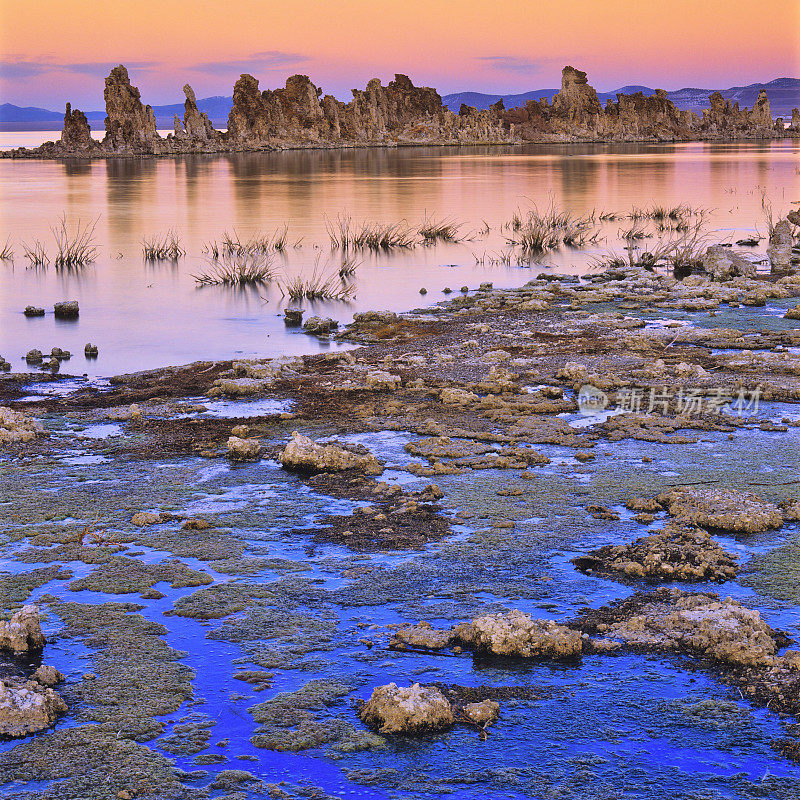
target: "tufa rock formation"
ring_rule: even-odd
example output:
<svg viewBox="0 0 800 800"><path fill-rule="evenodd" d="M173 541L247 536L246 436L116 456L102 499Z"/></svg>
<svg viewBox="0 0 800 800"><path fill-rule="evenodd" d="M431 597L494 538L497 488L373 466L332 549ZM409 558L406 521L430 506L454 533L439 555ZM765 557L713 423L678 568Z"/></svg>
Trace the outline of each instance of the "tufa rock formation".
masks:
<svg viewBox="0 0 800 800"><path fill-rule="evenodd" d="M139 90L131 84L126 68L119 64L105 80L106 133L102 143L94 145L84 114L67 106L64 132L59 142L49 142L34 150L19 149L0 153L3 157L136 156L269 150L293 147L341 147L418 144L480 144L533 142L674 141L783 137L800 135L800 115L796 111L788 128L773 122L767 94L762 91L752 109L741 109L715 92L702 116L678 109L661 89L648 98L641 93L619 94L603 108L585 73L569 65L563 69L561 87L550 105L546 98L507 111L501 100L485 112L463 105L457 115L445 107L436 89L415 86L407 75L398 74L384 87L376 77L362 90L355 90L348 104L326 95L304 75L291 75L283 88L261 91L257 78L245 73L235 83L227 131L216 131L205 114L198 111L194 92L188 84L183 87L185 98L183 121L176 114L173 133L164 138L158 134L152 108L142 103Z"/></svg>
<svg viewBox="0 0 800 800"><path fill-rule="evenodd" d="M139 89L131 85L127 70L122 64L112 69L105 81L104 96L107 116L105 120L106 135L103 141L104 148L113 151L147 151L158 152L153 148L160 138L156 130L155 117L151 106L142 104Z"/></svg>
<svg viewBox="0 0 800 800"><path fill-rule="evenodd" d="M89 151L99 148L100 144L91 137L91 129L85 114L77 109L72 109L71 104L67 102L64 119L64 126L60 140L61 144L67 149L82 151Z"/></svg>

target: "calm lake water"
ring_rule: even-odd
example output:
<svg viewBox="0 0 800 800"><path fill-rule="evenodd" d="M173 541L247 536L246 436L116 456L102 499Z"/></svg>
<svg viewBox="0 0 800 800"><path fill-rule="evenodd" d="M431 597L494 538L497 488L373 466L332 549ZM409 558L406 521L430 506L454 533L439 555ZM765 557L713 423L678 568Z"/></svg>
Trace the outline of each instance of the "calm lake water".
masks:
<svg viewBox="0 0 800 800"><path fill-rule="evenodd" d="M0 265L0 353L18 370L27 350L60 347L76 354L62 371L105 375L205 359L312 352L328 345L284 326L281 310L289 304L278 285L289 276L340 267L341 253L331 251L325 222L345 213L358 220L418 223L427 215L464 222L463 233L489 226L490 232L461 243L419 247L392 254L359 253L355 297L349 303L306 303L307 314L317 313L348 322L356 311L375 308L402 310L443 300L442 288L476 287L484 280L499 286L520 285L544 269L581 273L589 269L592 257L621 247L619 232L629 221L603 223L598 243L580 250L563 248L532 263L493 264L507 246L500 227L518 209L551 204L578 213L609 211L626 213L634 206L690 204L708 210L706 220L715 240L734 240L764 229L762 197L768 198L778 213L800 199L800 145L795 141L736 144L611 145L380 149L313 151L94 161L0 161L1 240L9 236L16 258ZM244 238L256 233L270 233L288 224L289 240L300 245L272 258L277 280L258 289L198 288L192 276L209 266L202 245L234 229ZM40 239L53 256L52 227L63 213L70 226L96 220L97 261L78 273L29 268L21 245ZM188 254L176 262L148 263L143 257L141 239L171 229L178 233ZM77 298L81 311L79 322L57 322L51 313L54 302ZM27 304L47 308L47 317L27 319L21 313ZM98 361L84 361L83 346L90 341L100 346Z"/></svg>

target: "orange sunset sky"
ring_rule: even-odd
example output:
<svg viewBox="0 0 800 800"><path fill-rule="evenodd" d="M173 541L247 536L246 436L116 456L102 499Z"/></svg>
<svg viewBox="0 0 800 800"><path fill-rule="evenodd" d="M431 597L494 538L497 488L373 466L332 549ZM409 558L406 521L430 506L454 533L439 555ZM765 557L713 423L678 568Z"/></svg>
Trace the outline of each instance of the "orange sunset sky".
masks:
<svg viewBox="0 0 800 800"><path fill-rule="evenodd" d="M408 73L417 84L435 86L443 93L470 90L504 93L559 86L561 67L568 63L588 71L591 84L603 91L634 83L671 89L689 86L720 88L800 74L800 0L671 0L667 3L626 0L539 2L532 0L337 0L230 0L137 0L133 2L86 0L1 0L0 101L61 109L67 99L85 110L103 109L103 78L114 64L124 62L147 103L155 104L182 101L181 85L188 80L199 97L228 94L241 71L255 74L264 89L281 85L288 75L305 72L326 92L347 100L350 87L362 87L371 76L389 80L395 71Z"/></svg>

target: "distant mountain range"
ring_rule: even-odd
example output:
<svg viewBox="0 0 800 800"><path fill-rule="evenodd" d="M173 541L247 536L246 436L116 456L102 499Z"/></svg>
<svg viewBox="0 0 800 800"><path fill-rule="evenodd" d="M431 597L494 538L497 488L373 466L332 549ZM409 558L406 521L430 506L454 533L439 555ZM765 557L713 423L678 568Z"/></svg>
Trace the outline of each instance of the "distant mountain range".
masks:
<svg viewBox="0 0 800 800"><path fill-rule="evenodd" d="M762 89L767 90L773 115L789 117L793 108L800 107L800 79L783 77L766 83L757 83L746 86L738 86L719 90L726 99L739 102L740 107L752 107ZM539 100L546 96L550 102L559 89L541 89L520 94L494 95L472 92L455 93L444 96L443 101L447 107L458 113L462 103L485 110L502 98L506 108L522 106L529 100ZM678 108L698 112L709 107L708 98L716 89L692 88L684 88L666 93ZM610 92L598 92L598 98L604 106L608 99L615 101L617 93L630 94L640 91L649 96L655 94L655 89L638 85L628 85Z"/></svg>
<svg viewBox="0 0 800 800"><path fill-rule="evenodd" d="M719 89L725 98L739 102L740 107L752 107L761 89L767 90L774 116L790 117L793 108L800 107L800 79L784 77L769 82ZM21 107L4 102L0 107L0 130L60 130L63 123L63 113L35 107ZM506 109L523 105L529 100L539 100L546 96L550 102L559 89L541 89L519 94L497 95L474 92L453 93L443 97L444 104L457 113L462 103L485 110L502 98ZM685 88L667 93L678 108L699 112L708 106L708 97L715 89ZM232 97L215 96L197 100L199 111L207 113L215 127L226 127L228 114L232 104ZM180 103L153 107L158 127L172 129L174 114L183 115L184 106ZM602 104L608 99L616 100L617 93L629 94L640 91L648 96L656 93L653 88L637 85L628 85L610 92L597 92ZM90 111L85 113L93 129L102 128L105 111Z"/></svg>

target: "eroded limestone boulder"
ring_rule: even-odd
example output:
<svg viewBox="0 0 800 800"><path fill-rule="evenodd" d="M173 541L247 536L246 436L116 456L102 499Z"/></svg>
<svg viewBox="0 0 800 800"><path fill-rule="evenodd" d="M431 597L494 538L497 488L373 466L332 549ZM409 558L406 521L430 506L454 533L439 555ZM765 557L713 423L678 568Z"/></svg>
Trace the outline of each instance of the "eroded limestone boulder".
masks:
<svg viewBox="0 0 800 800"><path fill-rule="evenodd" d="M702 527L742 533L750 533L779 528L783 525L783 514L778 507L755 494L736 490L681 488L676 488L660 494L656 499L677 521Z"/></svg>
<svg viewBox="0 0 800 800"><path fill-rule="evenodd" d="M234 461L249 461L258 459L261 451L261 445L258 439L252 438L243 438L231 435L228 439L226 443L229 458Z"/></svg>
<svg viewBox="0 0 800 800"><path fill-rule="evenodd" d="M775 224L773 231L769 239L769 244L767 248L767 254L769 258L772 272L783 272L788 271L791 267L791 253L793 241L790 224L788 220L784 219Z"/></svg>
<svg viewBox="0 0 800 800"><path fill-rule="evenodd" d="M358 452L333 444L319 444L310 438L294 431L288 444L278 455L279 460L285 469L301 472L317 473L322 472L339 472L352 469L370 475L377 475L383 473L383 464L368 451Z"/></svg>
<svg viewBox="0 0 800 800"><path fill-rule="evenodd" d="M360 707L359 716L366 724L384 734L395 734L416 735L445 729L451 727L454 721L453 711L449 702L437 688L422 686L416 683L409 687L398 687L394 682L387 685L376 687L368 701Z"/></svg>
<svg viewBox="0 0 800 800"><path fill-rule="evenodd" d="M39 436L47 435L44 427L36 420L22 413L0 405L0 444L18 442L28 442Z"/></svg>
<svg viewBox="0 0 800 800"><path fill-rule="evenodd" d="M722 282L730 280L736 277L755 278L757 274L756 264L740 254L719 245L709 246L702 258L703 269L717 282Z"/></svg>
<svg viewBox="0 0 800 800"><path fill-rule="evenodd" d="M17 654L25 653L31 650L39 650L45 645L45 638L41 630L39 610L35 605L25 605L8 620L0 621L0 649L12 651Z"/></svg>
<svg viewBox="0 0 800 800"><path fill-rule="evenodd" d="M66 702L54 691L35 681L27 681L21 678L9 677L0 680L0 735L12 737L22 737L48 728L61 715L67 712Z"/></svg>
<svg viewBox="0 0 800 800"><path fill-rule="evenodd" d="M156 127L155 115L151 106L142 103L139 89L131 84L127 70L122 64L112 69L105 81L104 97L106 105L105 136L103 143L109 149L125 151L153 152L154 144L160 140Z"/></svg>
<svg viewBox="0 0 800 800"><path fill-rule="evenodd" d="M501 614L490 614L475 619L470 623L462 623L454 629L455 638L470 648L498 655L514 656L528 658L550 658L557 659L574 657L582 653L581 633L548 620L534 619L529 615L519 610L512 610Z"/></svg>

